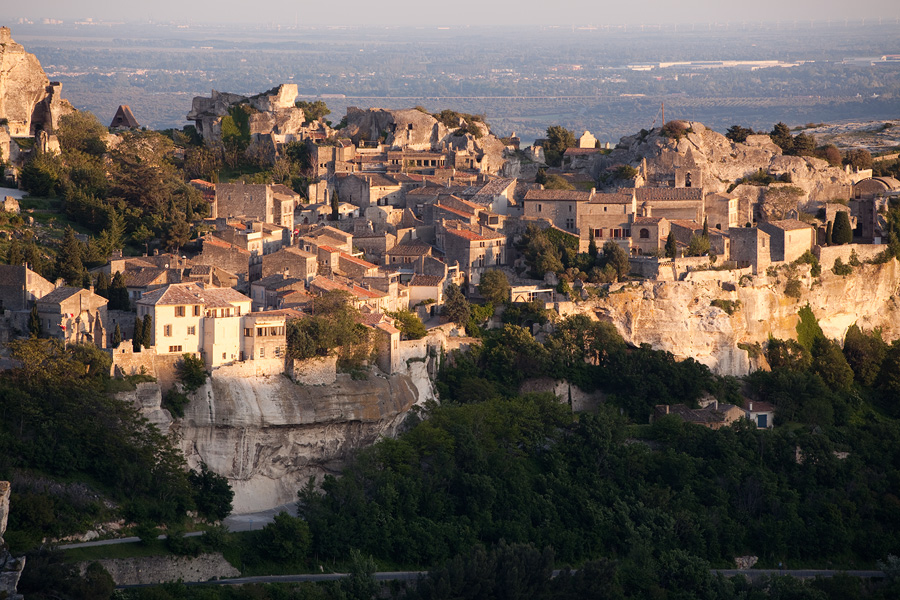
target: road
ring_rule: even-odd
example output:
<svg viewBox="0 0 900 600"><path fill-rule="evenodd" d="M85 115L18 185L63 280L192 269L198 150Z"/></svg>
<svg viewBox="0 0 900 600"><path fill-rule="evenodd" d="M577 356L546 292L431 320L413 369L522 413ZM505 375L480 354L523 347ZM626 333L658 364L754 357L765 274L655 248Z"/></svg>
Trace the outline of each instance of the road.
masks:
<svg viewBox="0 0 900 600"><path fill-rule="evenodd" d="M809 579L817 577L832 577L838 574L844 574L864 578L879 578L884 577L884 572L875 570L858 570L852 571L830 570L789 570L765 569L735 570L711 569L711 573L720 573L728 577L736 575L744 575L750 579L755 579L762 576L781 575L788 575L802 579ZM348 577L347 573L334 573L330 574L307 574L243 577L214 580L203 582L184 582L186 586L207 585L235 585L277 583L294 583L332 581ZM413 581L427 575L427 571L400 571L396 572L376 572L374 576L376 580L381 581L399 580L404 581ZM135 587L147 587L147 585L138 585L134 586L116 586L120 589ZM560 571L555 569L553 576L559 575Z"/></svg>
<svg viewBox="0 0 900 600"><path fill-rule="evenodd" d="M276 514L285 511L296 517L296 503L290 503L261 512L237 515L231 515L222 522L231 532L242 532L262 529L265 525L272 522ZM65 550L116 544L133 543L141 541L137 537L120 538L82 542L59 545L58 549ZM202 535L202 532L185 533L185 537L192 537ZM164 540L168 536L160 535L157 539Z"/></svg>

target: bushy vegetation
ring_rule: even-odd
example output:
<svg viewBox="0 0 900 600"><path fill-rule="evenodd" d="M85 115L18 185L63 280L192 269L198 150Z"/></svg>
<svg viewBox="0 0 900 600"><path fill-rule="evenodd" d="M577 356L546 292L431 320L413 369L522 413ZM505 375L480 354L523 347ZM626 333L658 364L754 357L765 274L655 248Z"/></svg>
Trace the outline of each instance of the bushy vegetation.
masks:
<svg viewBox="0 0 900 600"><path fill-rule="evenodd" d="M310 315L302 318L289 320L286 327L288 357L300 360L327 356L333 352L337 354L339 367L347 370L357 368L370 356L373 350L369 328L361 324L361 316L358 309L351 303L349 296L346 292L332 291L317 297L313 300Z"/></svg>

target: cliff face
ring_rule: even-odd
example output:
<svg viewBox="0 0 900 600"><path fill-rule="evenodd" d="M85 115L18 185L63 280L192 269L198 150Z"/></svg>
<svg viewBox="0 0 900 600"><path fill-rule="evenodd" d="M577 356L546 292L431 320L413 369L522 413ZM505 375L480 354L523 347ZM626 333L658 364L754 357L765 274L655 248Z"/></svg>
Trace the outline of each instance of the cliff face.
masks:
<svg viewBox="0 0 900 600"><path fill-rule="evenodd" d="M886 340L900 338L900 263L893 261L882 265L864 265L845 278L824 270L821 278L813 278L801 270L799 276L803 293L799 299L786 296L784 290L787 279L783 271L776 277L761 276L728 282L708 281L647 282L623 285L604 299L592 303L588 309L601 319L613 323L628 343L635 345L647 343L656 349L669 351L679 358L693 358L722 374L743 375L751 371L751 356L737 344L764 343L770 335L777 338L795 338L799 309L809 303L827 337L842 340L848 327L854 323L865 329L880 327ZM711 304L714 299L740 301L740 307L731 315Z"/></svg>
<svg viewBox="0 0 900 600"><path fill-rule="evenodd" d="M20 600L24 597L16 593L16 588L25 564L25 557L15 558L6 550L2 536L6 529L9 507L10 489L10 483L6 481L0 481L0 598L11 600Z"/></svg>
<svg viewBox="0 0 900 600"><path fill-rule="evenodd" d="M215 376L194 394L182 420L175 422L159 406L161 396L158 384L141 384L136 392L121 397L135 402L148 417L162 428L176 433L190 465L196 467L202 460L215 472L228 478L235 492L234 513L254 512L295 501L297 492L310 477L337 472L352 451L375 442L381 435L394 435L412 406L433 396L424 363L413 363L407 373L389 377L371 374L368 380L355 381L343 374L331 385L297 385L284 376L254 377Z"/></svg>

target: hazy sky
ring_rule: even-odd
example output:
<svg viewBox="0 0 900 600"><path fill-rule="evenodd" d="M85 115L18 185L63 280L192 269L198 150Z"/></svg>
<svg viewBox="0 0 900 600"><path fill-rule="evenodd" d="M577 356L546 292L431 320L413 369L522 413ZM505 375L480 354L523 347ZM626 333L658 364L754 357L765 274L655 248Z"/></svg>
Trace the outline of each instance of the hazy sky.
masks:
<svg viewBox="0 0 900 600"><path fill-rule="evenodd" d="M422 25L427 26L472 24L485 25L602 25L606 24L743 22L845 19L882 18L887 21L900 19L900 0L755 0L747 3L730 0L646 0L635 2L596 0L560 0L545 2L530 0L457 0L453 2L433 2L426 0L343 0L335 2L311 2L307 0L153 0L147 1L69 0L39 0L31 3L4 2L0 12L0 21L11 21L19 17L37 19L48 17L71 21L91 17L95 19L132 21L136 20L271 23L300 24L397 25Z"/></svg>

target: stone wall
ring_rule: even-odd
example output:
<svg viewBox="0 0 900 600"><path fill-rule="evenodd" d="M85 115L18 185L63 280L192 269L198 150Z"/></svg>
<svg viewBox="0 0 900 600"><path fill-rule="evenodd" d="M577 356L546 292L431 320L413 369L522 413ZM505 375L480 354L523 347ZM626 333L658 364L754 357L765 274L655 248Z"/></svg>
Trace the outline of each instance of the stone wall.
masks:
<svg viewBox="0 0 900 600"><path fill-rule="evenodd" d="M864 262L872 259L886 249L887 245L869 244L845 244L847 245L831 246L826 247L818 246L814 246L813 251L814 255L818 258L822 269L827 270L832 268L837 258L841 258L842 262L845 264L849 263L851 254L855 251L859 261Z"/></svg>
<svg viewBox="0 0 900 600"><path fill-rule="evenodd" d="M221 553L202 554L196 558L186 557L164 556L115 559L102 559L98 561L109 573L117 586L158 584L178 581L189 582L204 582L213 579L236 577L240 575L240 571L227 562ZM79 564L82 574L90 563L85 562Z"/></svg>
<svg viewBox="0 0 900 600"><path fill-rule="evenodd" d="M112 350L111 376L118 377L139 374L145 374L156 378L162 388L167 390L178 380L177 365L182 359L182 354L158 354L155 347L143 348L138 352L134 353L131 340L125 340L118 347Z"/></svg>
<svg viewBox="0 0 900 600"><path fill-rule="evenodd" d="M525 380L520 389L520 393L553 393L562 402L570 405L574 412L595 410L605 398L602 392L589 393L582 390L577 386L565 380L556 380L548 378Z"/></svg>
<svg viewBox="0 0 900 600"><path fill-rule="evenodd" d="M239 362L229 365L221 366L213 370L213 376L221 376L239 378L264 377L281 375L286 372L285 358L271 358L269 359L256 359Z"/></svg>
<svg viewBox="0 0 900 600"><path fill-rule="evenodd" d="M329 385L335 383L337 376L337 371L336 367L337 359L336 355L327 357L310 359L302 361L294 361L291 368L292 378L295 383L306 385Z"/></svg>
<svg viewBox="0 0 900 600"><path fill-rule="evenodd" d="M688 272L707 269L711 264L709 257L686 257L673 259L645 257L630 257L630 272L648 279L663 281L674 281L682 279Z"/></svg>

